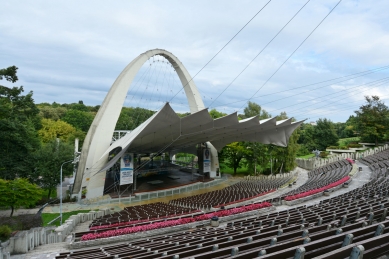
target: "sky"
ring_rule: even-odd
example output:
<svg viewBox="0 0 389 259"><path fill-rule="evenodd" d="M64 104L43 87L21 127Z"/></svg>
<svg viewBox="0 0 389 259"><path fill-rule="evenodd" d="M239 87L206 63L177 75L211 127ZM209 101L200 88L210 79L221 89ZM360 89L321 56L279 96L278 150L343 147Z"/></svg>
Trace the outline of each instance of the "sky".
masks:
<svg viewBox="0 0 389 259"><path fill-rule="evenodd" d="M311 121L326 117L334 122L345 122L364 102L364 95L378 95L388 106L389 102L389 33L388 0L360 1L344 0L329 14L338 1L326 0L299 1L281 0L270 0L160 1L87 1L5 1L0 9L0 68L17 65L19 81L13 84L2 80L1 84L9 87L22 85L26 92L32 91L35 103L73 103L81 100L87 105L100 105L115 80L127 64L143 52L157 48L168 50L178 57L192 76L202 96L206 107L226 113L242 112L248 101L256 102L273 116L285 111L289 117ZM174 70L164 58L156 56L145 63L136 76L127 95L124 106L139 107L157 110L168 100L177 112L185 112L189 110L180 82Z"/></svg>

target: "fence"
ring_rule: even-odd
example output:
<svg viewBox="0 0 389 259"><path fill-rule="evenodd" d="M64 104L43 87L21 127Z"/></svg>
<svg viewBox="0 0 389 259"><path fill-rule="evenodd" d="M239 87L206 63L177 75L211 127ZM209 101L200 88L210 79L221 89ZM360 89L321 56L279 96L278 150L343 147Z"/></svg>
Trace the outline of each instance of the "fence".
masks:
<svg viewBox="0 0 389 259"><path fill-rule="evenodd" d="M210 187L217 185L225 179L216 179L209 182L200 182L189 185L168 189L150 192L140 193L135 196L126 197L122 198L121 197L112 199L112 198L105 196L97 198L91 199L85 199L81 200L81 205L89 205L93 204L94 206L105 205L103 204L121 203L132 204L130 203L138 202L151 199L165 197L183 193L191 191L198 190Z"/></svg>

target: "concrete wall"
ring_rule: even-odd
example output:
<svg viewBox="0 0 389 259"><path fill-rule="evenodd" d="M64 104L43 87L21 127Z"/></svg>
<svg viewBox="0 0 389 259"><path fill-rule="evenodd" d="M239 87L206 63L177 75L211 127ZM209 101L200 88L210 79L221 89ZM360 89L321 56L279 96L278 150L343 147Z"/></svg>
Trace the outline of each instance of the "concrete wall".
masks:
<svg viewBox="0 0 389 259"><path fill-rule="evenodd" d="M385 144L385 145L377 147L373 148L375 149L370 149L363 152L353 153L344 153L336 155L334 155L328 158L322 159L324 158L313 158L307 159L297 158L296 160L297 166L308 170L312 170L319 167L324 166L330 163L344 159L348 158L355 159L359 159L359 158L368 156L380 152L389 148L389 144Z"/></svg>
<svg viewBox="0 0 389 259"><path fill-rule="evenodd" d="M88 213L79 213L76 215L70 216L61 226L57 227L43 227L33 228L29 230L23 231L18 232L6 242L0 244L0 259L6 259L10 258L10 254L23 254L34 249L36 247L40 245L56 243L64 241L68 235L72 234L73 229L79 224L87 221L102 217L111 213L109 209L102 209L98 211L92 211Z"/></svg>

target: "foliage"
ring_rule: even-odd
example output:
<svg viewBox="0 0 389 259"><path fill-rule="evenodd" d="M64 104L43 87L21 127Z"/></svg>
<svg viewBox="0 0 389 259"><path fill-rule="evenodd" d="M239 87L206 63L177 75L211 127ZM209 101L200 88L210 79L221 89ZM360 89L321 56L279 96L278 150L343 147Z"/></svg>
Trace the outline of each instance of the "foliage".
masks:
<svg viewBox="0 0 389 259"><path fill-rule="evenodd" d="M316 148L319 150L325 150L327 146L336 145L338 142L339 138L336 133L335 130L334 125L330 120L326 119L319 119L317 122L317 126L314 127L313 136L312 136L316 144Z"/></svg>
<svg viewBox="0 0 389 259"><path fill-rule="evenodd" d="M336 146L339 139L335 129L334 123L327 119L320 119L316 122L316 126L309 124L302 124L301 130L300 132L300 136L298 140L298 144L302 145L306 154L306 150L308 150L311 152L316 149L321 150L325 150L329 146Z"/></svg>
<svg viewBox="0 0 389 259"><path fill-rule="evenodd" d="M301 126L300 131L298 142L302 146L304 153L302 154L307 154L312 152L312 151L316 149L316 143L314 137L314 131L315 129L313 125L307 123L303 123Z"/></svg>
<svg viewBox="0 0 389 259"><path fill-rule="evenodd" d="M31 91L26 95L22 95L23 91L23 87L16 87L10 88L0 85L0 161L0 177L6 179L13 179L16 177L25 177L29 174L31 166L31 153L41 145L35 130L40 129L40 120L38 114L40 110L35 106ZM14 82L18 79L16 75L17 68L13 66L6 69L0 69L0 79L4 78L9 81Z"/></svg>
<svg viewBox="0 0 389 259"><path fill-rule="evenodd" d="M41 197L42 193L42 189L36 185L31 183L26 179L19 178L14 180L6 180L0 179L0 206L9 207L11 208L11 217L12 217L14 210L19 208L23 206L24 207L28 207L35 204Z"/></svg>
<svg viewBox="0 0 389 259"><path fill-rule="evenodd" d="M220 118L225 116L228 114L221 112L217 111L216 109L213 109L209 111L210 116L214 119Z"/></svg>
<svg viewBox="0 0 389 259"><path fill-rule="evenodd" d="M299 144L299 148L297 152L296 156L302 158L304 157L305 159L308 155L308 157L312 157L315 155L310 151L309 151L307 147L303 144Z"/></svg>
<svg viewBox="0 0 389 259"><path fill-rule="evenodd" d="M142 123L152 116L154 113L154 111L149 110L137 107L138 108L127 107L123 107L116 125L115 130L132 130L139 126Z"/></svg>
<svg viewBox="0 0 389 259"><path fill-rule="evenodd" d="M245 163L243 163L242 167L237 169L235 175L250 175L250 173L248 173L253 171L251 169L249 172L249 169ZM220 168L221 168L223 173L232 174L234 174L234 169L229 167L223 163L222 164L219 160Z"/></svg>
<svg viewBox="0 0 389 259"><path fill-rule="evenodd" d="M50 198L51 192L60 182L60 168L63 162L72 159L74 151L72 145L67 143L61 142L57 142L55 139L50 142L45 144L34 154L35 166L34 179L31 180L38 184L42 187L42 188L48 190L47 198ZM63 176L70 175L72 172L72 163L68 163L63 166Z"/></svg>
<svg viewBox="0 0 389 259"><path fill-rule="evenodd" d="M39 115L41 118L50 119L56 121L62 119L65 114L66 114L67 110L66 108L62 107L53 107L49 105L51 104L47 105L40 104L38 105L39 111Z"/></svg>
<svg viewBox="0 0 389 259"><path fill-rule="evenodd" d="M67 111L65 115L63 117L63 121L64 121L73 126L77 129L87 132L89 130L90 126L91 125L94 118L94 115L89 112L82 111L80 110L72 109Z"/></svg>
<svg viewBox="0 0 389 259"><path fill-rule="evenodd" d="M389 110L387 106L382 102L378 96L374 96L370 97L366 96L365 97L367 103L359 108L359 110L355 111L356 115L356 123L358 128L360 132L361 141L366 142L371 142L376 144L377 147L378 142L385 140L387 138L389 122Z"/></svg>
<svg viewBox="0 0 389 259"><path fill-rule="evenodd" d="M9 67L4 69L0 69L0 80L3 80L5 78L6 80L11 82L14 83L18 80L17 73L17 69L19 69L15 66L11 66Z"/></svg>
<svg viewBox="0 0 389 259"><path fill-rule="evenodd" d="M350 138L345 138L339 139L338 144L339 142L339 146L347 146L352 143L355 144L357 144L359 142L360 138L358 137L352 137Z"/></svg>
<svg viewBox="0 0 389 259"><path fill-rule="evenodd" d="M242 167L242 160L247 153L247 146L242 142L233 142L233 143L226 145L219 156L219 162L221 161L234 170L234 175L236 175L237 169Z"/></svg>
<svg viewBox="0 0 389 259"><path fill-rule="evenodd" d="M297 158L299 158L307 159L315 157L315 154L307 154L309 155L297 156Z"/></svg>
<svg viewBox="0 0 389 259"><path fill-rule="evenodd" d="M323 151L320 152L320 157L323 158L327 158L329 154L329 152Z"/></svg>
<svg viewBox="0 0 389 259"><path fill-rule="evenodd" d="M89 108L85 105L84 105L83 101L79 101L78 103L64 104L61 106L67 108L69 110L75 110L87 112L89 111Z"/></svg>
<svg viewBox="0 0 389 259"><path fill-rule="evenodd" d="M364 146L360 144L351 143L347 145L349 146L347 147L352 148L361 148Z"/></svg>
<svg viewBox="0 0 389 259"><path fill-rule="evenodd" d="M13 179L17 177L28 177L31 171L33 159L32 158L32 152L39 148L40 143L33 125L30 121L21 122L20 120L8 118L9 119L0 119L0 171L0 178L7 179Z"/></svg>
<svg viewBox="0 0 389 259"><path fill-rule="evenodd" d="M11 217L0 217L0 221L2 225L8 226L12 231L25 230L29 230L32 228L38 227L42 227L42 219L40 214L22 214L24 215L19 215Z"/></svg>
<svg viewBox="0 0 389 259"><path fill-rule="evenodd" d="M85 138L85 133L77 129L71 125L61 120L53 121L55 120L47 119L42 119L42 127L38 132L38 134L40 138L43 143L47 143L52 141L58 138L62 141L66 142L70 142L72 141L77 137L83 139Z"/></svg>
<svg viewBox="0 0 389 259"><path fill-rule="evenodd" d="M345 123L337 122L338 123L334 123L334 127L337 134L339 138L349 138L354 136L355 134L353 130L353 126L349 123L351 122L349 121Z"/></svg>
<svg viewBox="0 0 389 259"><path fill-rule="evenodd" d="M249 101L247 106L244 110L244 116L245 118L249 118L255 116L259 116L259 118L260 120L269 118L272 116L267 111L262 109L261 106L253 102Z"/></svg>
<svg viewBox="0 0 389 259"><path fill-rule="evenodd" d="M5 225L0 225L0 241L1 241L5 242L4 241L8 240L12 232L12 230L9 226Z"/></svg>
<svg viewBox="0 0 389 259"><path fill-rule="evenodd" d="M48 226L48 223L56 218L61 215L58 213L42 213L41 218L42 216L43 226ZM63 212L62 216L63 218L63 222L73 215L77 215L79 213L87 213L91 211L89 210L77 210L79 211ZM60 220L53 222L52 226L53 225L59 226L60 224Z"/></svg>

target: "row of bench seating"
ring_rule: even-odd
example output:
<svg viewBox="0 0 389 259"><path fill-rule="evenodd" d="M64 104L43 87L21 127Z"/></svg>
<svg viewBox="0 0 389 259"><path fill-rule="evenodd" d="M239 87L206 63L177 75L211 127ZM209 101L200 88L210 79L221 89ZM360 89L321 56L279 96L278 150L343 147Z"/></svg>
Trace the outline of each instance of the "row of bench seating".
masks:
<svg viewBox="0 0 389 259"><path fill-rule="evenodd" d="M123 210L112 214L106 215L101 218L95 220L91 223L90 227L106 225L111 225L117 223L123 222L147 220L163 218L173 218L182 215L191 214L196 212L196 210L172 204L169 204L161 202L147 204L127 207Z"/></svg>
<svg viewBox="0 0 389 259"><path fill-rule="evenodd" d="M220 190L213 191L202 194L176 199L169 201L169 204L177 205L195 209L210 209L217 206L228 204L255 197L268 192L277 190L278 188L292 180L291 175L286 177L271 178L260 180L245 180L232 185Z"/></svg>
<svg viewBox="0 0 389 259"><path fill-rule="evenodd" d="M281 200L285 199L285 197L302 193L312 190L317 189L324 187L341 179L345 177L351 172L352 166L347 160L340 160L342 161L337 161L328 165L324 166L308 172L308 181L301 186L295 189L280 196Z"/></svg>

